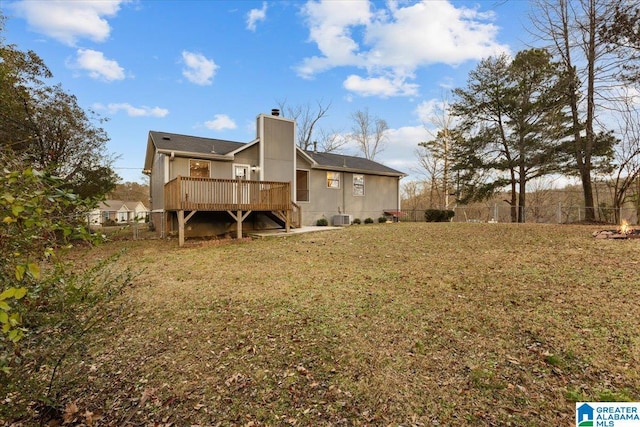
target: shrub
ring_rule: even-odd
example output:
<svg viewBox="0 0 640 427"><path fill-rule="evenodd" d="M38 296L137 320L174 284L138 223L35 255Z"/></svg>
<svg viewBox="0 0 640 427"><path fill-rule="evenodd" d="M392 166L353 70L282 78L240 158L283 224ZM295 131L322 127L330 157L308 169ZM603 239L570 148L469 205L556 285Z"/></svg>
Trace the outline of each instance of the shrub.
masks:
<svg viewBox="0 0 640 427"><path fill-rule="evenodd" d="M454 217L455 213L453 210L428 209L427 209L425 212L425 218L426 222L448 222Z"/></svg>
<svg viewBox="0 0 640 427"><path fill-rule="evenodd" d="M59 406L55 399L64 395L68 385L79 379L66 369L63 376L59 369L67 358L74 357L89 344L88 332L116 308L110 304L130 280L129 272L113 273L109 270L115 258L109 258L96 265L78 269L64 262L65 252L74 244L85 245L98 242L99 234L92 235L83 225L84 215L96 204L89 200L83 200L66 190L63 181L28 166L28 162L4 152L0 154L0 244L0 250L4 255L0 260L0 388L3 396L12 396L12 405L0 405L0 420L22 419L28 411Z"/></svg>
<svg viewBox="0 0 640 427"><path fill-rule="evenodd" d="M387 222L387 218L386 216L382 216L378 218L378 223L385 223Z"/></svg>
<svg viewBox="0 0 640 427"><path fill-rule="evenodd" d="M316 223L317 226L328 226L328 220L325 218L321 218L317 220Z"/></svg>
<svg viewBox="0 0 640 427"><path fill-rule="evenodd" d="M359 218L355 218L352 222L352 224L361 224L361 220Z"/></svg>
<svg viewBox="0 0 640 427"><path fill-rule="evenodd" d="M374 222L372 218L369 217L365 219L364 222L366 224L372 224Z"/></svg>

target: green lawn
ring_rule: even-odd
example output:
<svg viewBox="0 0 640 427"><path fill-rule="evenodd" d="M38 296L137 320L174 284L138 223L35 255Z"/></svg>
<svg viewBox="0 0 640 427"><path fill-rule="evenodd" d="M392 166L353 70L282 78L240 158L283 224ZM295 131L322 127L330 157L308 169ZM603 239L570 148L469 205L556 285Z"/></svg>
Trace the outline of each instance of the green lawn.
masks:
<svg viewBox="0 0 640 427"><path fill-rule="evenodd" d="M63 364L58 394L70 417L97 425L203 425L272 425L561 426L575 425L575 401L640 400L640 240L595 240L591 235L599 226L571 226L445 223L403 223L353 226L340 230L229 244L206 244L178 248L176 241L119 241L81 254L91 260L122 247L128 250L119 263L142 270L123 296L121 314L106 323L91 339L89 346Z"/></svg>

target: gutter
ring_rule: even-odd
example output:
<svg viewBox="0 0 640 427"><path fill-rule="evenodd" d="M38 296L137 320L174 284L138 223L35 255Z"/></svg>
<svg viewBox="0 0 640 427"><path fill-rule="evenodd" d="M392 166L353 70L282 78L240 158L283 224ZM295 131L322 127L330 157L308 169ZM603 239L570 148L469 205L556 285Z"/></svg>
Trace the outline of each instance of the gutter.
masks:
<svg viewBox="0 0 640 427"><path fill-rule="evenodd" d="M181 157L186 157L206 159L219 160L227 161L231 161L235 158L233 156L217 154L215 153L202 153L182 151L163 149L158 149L157 152L163 154L171 156L172 158L176 156Z"/></svg>
<svg viewBox="0 0 640 427"><path fill-rule="evenodd" d="M359 169L346 167L342 167L319 165L311 165L312 169L332 171L349 172L359 173L363 174L385 176L391 176L401 178L408 176L408 175L403 173L397 172L387 172L375 171L368 169Z"/></svg>

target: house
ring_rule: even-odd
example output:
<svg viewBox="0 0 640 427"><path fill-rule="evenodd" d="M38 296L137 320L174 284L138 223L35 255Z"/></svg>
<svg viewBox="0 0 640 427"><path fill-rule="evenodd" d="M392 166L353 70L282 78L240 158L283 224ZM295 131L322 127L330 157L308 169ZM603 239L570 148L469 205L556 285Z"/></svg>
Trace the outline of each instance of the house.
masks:
<svg viewBox="0 0 640 427"><path fill-rule="evenodd" d="M136 222L141 223L148 221L149 217L149 209L140 201L107 200L102 202L93 210L88 215L88 221L91 226L99 226L107 224L123 224Z"/></svg>
<svg viewBox="0 0 640 427"><path fill-rule="evenodd" d="M386 211L400 211L400 180L405 174L376 162L359 157L302 150L295 144L295 120L280 117L278 109L269 114L259 114L256 119L256 139L246 143L153 131L149 132L143 173L150 176L151 221L161 237L176 233L182 246L186 237L200 237L234 233L238 237L243 236L243 230L257 230L278 227L286 229L314 224L323 217L331 224L349 225L353 218L378 218Z"/></svg>

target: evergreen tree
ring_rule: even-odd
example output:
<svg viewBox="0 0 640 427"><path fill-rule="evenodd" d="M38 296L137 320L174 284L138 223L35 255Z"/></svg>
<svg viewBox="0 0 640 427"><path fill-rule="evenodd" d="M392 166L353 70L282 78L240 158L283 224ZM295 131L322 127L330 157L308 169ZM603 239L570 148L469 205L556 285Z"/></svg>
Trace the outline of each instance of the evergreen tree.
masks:
<svg viewBox="0 0 640 427"><path fill-rule="evenodd" d="M558 64L552 62L549 53L541 49L530 49L518 53L512 62L506 55L484 59L470 74L467 87L455 89L454 93L457 98L452 107L452 113L460 118L459 132L465 136L454 149L455 163L453 170L460 172L462 189L461 200L465 201L480 200L488 197L506 185L510 186L511 221L525 222L526 186L530 180L560 171L568 159L563 140L570 130L563 95L567 81Z"/></svg>

